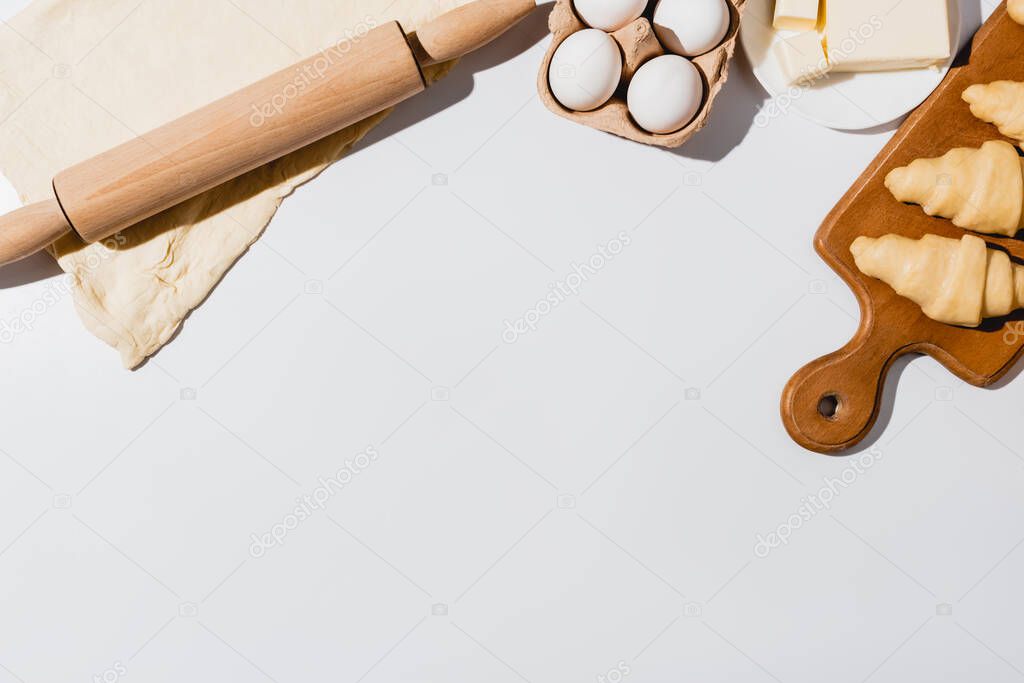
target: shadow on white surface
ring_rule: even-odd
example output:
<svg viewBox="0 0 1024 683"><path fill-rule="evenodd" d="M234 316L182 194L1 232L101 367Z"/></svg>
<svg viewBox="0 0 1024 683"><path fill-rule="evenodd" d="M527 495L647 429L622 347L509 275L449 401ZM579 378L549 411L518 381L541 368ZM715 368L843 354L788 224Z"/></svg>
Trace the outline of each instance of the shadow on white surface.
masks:
<svg viewBox="0 0 1024 683"><path fill-rule="evenodd" d="M758 113L767 98L767 94L753 77L749 61L742 50L737 50L730 65L729 78L716 99L708 125L683 146L669 151L678 156L689 159L718 162L742 142L749 132Z"/></svg>
<svg viewBox="0 0 1024 683"><path fill-rule="evenodd" d="M451 72L425 92L402 104L379 125L374 128L352 151L349 156L357 154L362 150L404 130L447 109L469 96L474 90L474 74L488 70L518 56L548 36L547 19L552 4L546 4L540 6L524 20L494 42L461 59Z"/></svg>
<svg viewBox="0 0 1024 683"><path fill-rule="evenodd" d="M909 354L896 359L886 374L878 417L868 435L856 446L836 454L840 458L851 456L867 451L874 447L889 428L897 398L897 391L902 375L912 362L923 357L919 354ZM895 434L887 434L889 439L895 438Z"/></svg>
<svg viewBox="0 0 1024 683"><path fill-rule="evenodd" d="M52 257L45 253L38 253L21 261L0 268L0 289L9 289L60 275L62 271Z"/></svg>

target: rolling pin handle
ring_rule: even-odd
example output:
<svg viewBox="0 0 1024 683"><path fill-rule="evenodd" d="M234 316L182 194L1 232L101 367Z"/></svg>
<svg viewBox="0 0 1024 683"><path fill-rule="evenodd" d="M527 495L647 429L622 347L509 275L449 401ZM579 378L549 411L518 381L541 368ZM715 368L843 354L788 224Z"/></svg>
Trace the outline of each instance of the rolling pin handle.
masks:
<svg viewBox="0 0 1024 683"><path fill-rule="evenodd" d="M133 140L62 171L53 180L54 191L60 199L34 204L0 218L0 266L27 257L71 231L87 242L95 242L394 105L426 89L421 66L457 58L493 40L535 9L536 0L474 0L420 27L418 40L407 36L396 21L385 23L349 45L343 60L316 55ZM289 99L288 93L295 89L296 73L314 73L318 75Z"/></svg>
<svg viewBox="0 0 1024 683"><path fill-rule="evenodd" d="M446 13L418 28L408 39L421 66L429 66L461 57L492 41L530 14L537 6L537 0L476 0Z"/></svg>
<svg viewBox="0 0 1024 683"><path fill-rule="evenodd" d="M0 216L0 266L23 259L43 249L64 235L73 231L58 202L54 199L28 205L8 214Z"/></svg>

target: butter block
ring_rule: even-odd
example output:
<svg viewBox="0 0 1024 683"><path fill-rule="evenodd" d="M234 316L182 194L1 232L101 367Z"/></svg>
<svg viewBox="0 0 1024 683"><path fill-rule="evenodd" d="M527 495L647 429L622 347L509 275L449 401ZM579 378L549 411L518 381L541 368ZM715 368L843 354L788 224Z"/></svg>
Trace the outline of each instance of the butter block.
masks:
<svg viewBox="0 0 1024 683"><path fill-rule="evenodd" d="M781 30L804 31L812 30L817 26L819 6L819 0L776 0L773 23L773 28Z"/></svg>
<svg viewBox="0 0 1024 683"><path fill-rule="evenodd" d="M828 72L830 68L824 48L821 36L816 30L802 33L777 41L772 48L776 60L779 65L788 85L802 85L818 79Z"/></svg>
<svg viewBox="0 0 1024 683"><path fill-rule="evenodd" d="M824 32L827 55L833 71L840 72L879 71L927 67L943 62L949 58L951 52L947 0L902 0L895 3L891 0L827 0Z"/></svg>

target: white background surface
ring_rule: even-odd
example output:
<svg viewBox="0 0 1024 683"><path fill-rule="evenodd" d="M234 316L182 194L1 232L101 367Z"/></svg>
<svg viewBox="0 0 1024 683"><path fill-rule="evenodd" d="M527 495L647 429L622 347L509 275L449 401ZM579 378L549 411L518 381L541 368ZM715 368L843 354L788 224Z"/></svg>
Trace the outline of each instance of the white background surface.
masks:
<svg viewBox="0 0 1024 683"><path fill-rule="evenodd" d="M778 418L779 391L798 366L845 343L857 326L854 298L812 252L811 237L822 218L892 133L843 134L786 115L753 126L764 95L739 57L709 127L678 154L650 149L572 124L545 111L535 96L534 79L546 42L543 11L390 119L359 150L289 199L269 229L167 349L135 374L121 370L116 354L85 332L66 298L0 351L0 681L138 680L143 681L596 681L621 665L630 681L1015 681L1023 677L1024 470L1018 437L1024 382L983 391L961 384L927 357L900 364L890 381L892 409L859 455L831 458L802 451L787 438ZM503 322L523 316L557 282L622 230L632 243L516 343L502 342ZM368 446L380 457L260 558L250 556L251 537L285 520L295 501ZM0 274L0 319L9 320L54 286L56 270L41 256ZM832 479L850 475L830 507L794 528L787 544L757 557L757 535L776 530ZM975 5L965 9L972 31L979 21Z"/></svg>

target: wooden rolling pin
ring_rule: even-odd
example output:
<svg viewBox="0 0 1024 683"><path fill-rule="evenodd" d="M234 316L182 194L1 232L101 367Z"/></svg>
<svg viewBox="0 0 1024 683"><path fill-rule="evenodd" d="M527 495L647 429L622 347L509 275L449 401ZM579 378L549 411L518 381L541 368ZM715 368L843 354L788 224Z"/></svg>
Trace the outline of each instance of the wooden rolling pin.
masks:
<svg viewBox="0 0 1024 683"><path fill-rule="evenodd" d="M408 36L397 22L388 22L345 44L346 49L324 52L281 71L190 114L63 171L53 179L54 199L29 205L0 218L0 266L34 254L67 233L74 232L87 242L96 242L227 181L321 139L423 91L426 87L421 68L462 56L491 41L524 18L536 7L535 0L476 0L443 15ZM303 89L296 88L297 73L306 75Z"/></svg>

